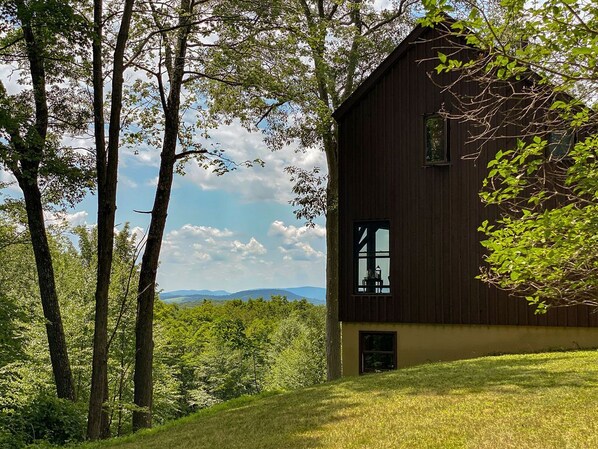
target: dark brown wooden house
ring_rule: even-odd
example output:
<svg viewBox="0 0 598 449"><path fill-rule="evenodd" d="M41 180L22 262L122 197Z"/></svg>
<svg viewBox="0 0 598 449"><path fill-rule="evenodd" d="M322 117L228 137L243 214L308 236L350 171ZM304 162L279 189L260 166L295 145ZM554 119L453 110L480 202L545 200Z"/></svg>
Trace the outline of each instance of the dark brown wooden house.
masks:
<svg viewBox="0 0 598 449"><path fill-rule="evenodd" d="M427 74L434 72L439 43L437 31L418 26L350 97L334 113L339 129L340 201L340 318L342 322L343 374L347 375L406 366L428 361L447 360L507 352L522 352L556 348L598 347L598 315L583 307L555 309L544 315L536 315L525 300L513 298L476 280L484 252L477 229L484 219L492 219L493 212L481 204L478 196L488 161L504 142L490 142L476 161L462 159L473 150L466 143L469 124L444 120L438 111L453 107L454 97L440 88ZM463 82L463 94L473 87Z"/></svg>

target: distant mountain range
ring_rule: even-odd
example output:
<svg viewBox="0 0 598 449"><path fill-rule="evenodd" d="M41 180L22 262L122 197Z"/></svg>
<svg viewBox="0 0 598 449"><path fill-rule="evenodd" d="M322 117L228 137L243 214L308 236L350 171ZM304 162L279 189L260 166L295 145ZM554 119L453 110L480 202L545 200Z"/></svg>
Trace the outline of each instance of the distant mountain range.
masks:
<svg viewBox="0 0 598 449"><path fill-rule="evenodd" d="M307 287L287 288L270 288L246 290L231 293L223 290L180 290L160 293L161 300L167 303L191 305L196 302L200 302L205 299L209 300L222 301L236 299L246 300L258 298L270 299L273 296L284 296L290 301L305 299L310 302L317 305L325 304L325 298L326 292L325 288L305 286Z"/></svg>

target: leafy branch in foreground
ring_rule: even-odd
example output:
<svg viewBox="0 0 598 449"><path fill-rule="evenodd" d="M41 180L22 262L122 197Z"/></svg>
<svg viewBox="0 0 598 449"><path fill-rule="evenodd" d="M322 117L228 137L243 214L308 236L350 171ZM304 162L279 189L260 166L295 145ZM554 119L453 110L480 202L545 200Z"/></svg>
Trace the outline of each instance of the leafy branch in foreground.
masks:
<svg viewBox="0 0 598 449"><path fill-rule="evenodd" d="M425 24L445 30L448 44L439 47L437 71L457 74L453 82L445 87L451 91L459 83L475 82L480 88L468 97L456 95L456 110L445 112L449 118L470 122L470 140L480 143L480 152L489 139L499 139L503 147L488 164L488 174L481 193L482 202L498 209L499 217L495 222L484 222L479 230L487 237L482 243L488 251L480 279L525 298L541 312L551 307L583 304L598 308L598 241L598 116L596 109L598 78L595 67L598 56L598 10L590 3L573 0L551 0L533 4L507 0L500 3L500 14L491 14L474 2L466 2L469 11L458 20L446 20L447 14L453 12L447 2L428 1Z"/></svg>

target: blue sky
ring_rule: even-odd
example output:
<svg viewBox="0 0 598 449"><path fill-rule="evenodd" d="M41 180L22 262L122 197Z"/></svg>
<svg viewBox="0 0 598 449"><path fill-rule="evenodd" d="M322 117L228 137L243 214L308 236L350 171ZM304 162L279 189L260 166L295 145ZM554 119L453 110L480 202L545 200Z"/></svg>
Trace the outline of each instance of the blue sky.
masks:
<svg viewBox="0 0 598 449"><path fill-rule="evenodd" d="M242 168L219 177L189 162L184 176L176 175L161 256L161 263L158 275L159 288L167 291L179 289L222 289L230 291L268 287L325 286L325 236L324 221L320 220L315 228L306 228L303 222L297 220L288 202L292 197L291 184L283 170L289 164L309 168L315 166L325 167L325 156L317 149L297 153L293 147L272 153L266 147L259 132L250 133L235 123L211 131L212 140L227 148L227 156L236 161L260 158L265 161L265 167ZM159 151L139 149L136 155L131 149L122 149L121 154L117 208L117 224L129 222L136 233L141 236L149 224L150 215L133 212L137 210L146 211L151 210L158 171ZM96 196L89 195L64 217L72 225L84 224L92 227L96 222ZM18 194L18 188L13 185L3 193ZM10 180L10 176L5 172L0 174L0 180ZM79 140L78 145L92 146L89 141Z"/></svg>
<svg viewBox="0 0 598 449"><path fill-rule="evenodd" d="M189 162L186 168L186 176L176 176L171 200L158 277L159 286L164 290L187 289L222 289L230 291L264 287L324 286L325 264L325 233L323 220L314 228L307 228L296 219L288 202L292 196L290 183L283 169L287 164L308 167L325 164L323 156L318 149L299 154L290 148L273 153L266 148L259 133L250 133L234 123L211 132L212 139L228 149L227 156L237 161L258 158L265 160L265 167L241 168L219 177ZM136 155L126 149L123 153L120 176L117 219L121 224L128 220L139 234L149 225L149 215L137 213L133 210L151 210L158 167L158 153L149 149ZM73 212L87 211L87 224L95 223L95 196L87 199Z"/></svg>
<svg viewBox="0 0 598 449"><path fill-rule="evenodd" d="M211 139L207 144L226 149L226 157L237 162L259 158L265 162L265 167L241 168L222 176L217 176L190 161L185 168L185 176L176 175L169 210L158 275L159 288L166 291L178 289L222 289L230 291L269 287L325 286L325 232L323 219L313 228L307 228L295 218L289 201L292 197L291 184L284 168L291 165L309 169L318 166L324 169L326 165L324 154L315 148L301 153L292 146L276 152L270 151L264 143L260 132L248 132L238 123L234 122L209 131ZM150 216L133 211L151 211L159 165L159 151L143 146L134 149L122 148L120 155L116 224L128 222L140 237L149 225ZM73 225L96 225L97 197L89 195L62 219ZM20 70L0 64L0 79L10 95L25 88L19 82ZM75 136L64 140L65 144L79 148L93 148L92 136ZM2 194L19 195L19 188L12 184ZM11 181L11 176L0 168L0 181ZM128 77L140 77L140 73L132 72ZM193 120L193 115L185 115L184 120ZM55 218L48 214L51 223Z"/></svg>

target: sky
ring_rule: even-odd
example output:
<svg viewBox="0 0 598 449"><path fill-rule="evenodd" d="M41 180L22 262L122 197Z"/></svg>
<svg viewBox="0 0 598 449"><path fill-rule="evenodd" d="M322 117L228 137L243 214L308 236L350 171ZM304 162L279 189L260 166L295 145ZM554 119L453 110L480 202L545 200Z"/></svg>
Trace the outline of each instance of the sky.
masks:
<svg viewBox="0 0 598 449"><path fill-rule="evenodd" d="M232 292L248 289L310 286L325 287L325 225L322 218L313 229L305 227L304 222L296 219L289 201L292 197L291 184L283 168L292 165L304 168L326 167L324 154L316 149L298 153L293 147L274 152L266 148L260 132L248 132L239 124L233 122L210 132L212 142L226 149L226 156L235 161L263 159L265 167L240 168L222 176L217 176L191 162L187 163L185 176L176 175L173 188L158 272L158 288L164 291L187 289L225 290ZM120 156L116 223L120 229L126 221L140 238L149 225L150 215L136 212L151 210L158 173L159 152L146 148L122 149ZM91 194L59 220L54 214L47 214L48 221L65 220L71 225L94 226L97 221L97 197ZM0 79L10 88L13 82L8 71L0 68ZM18 187L14 184L3 191L4 195L18 195ZM11 181L11 175L0 170L0 181ZM77 145L91 147L92 141L80 140Z"/></svg>
<svg viewBox="0 0 598 449"><path fill-rule="evenodd" d="M319 149L297 154L291 147L274 153L265 147L260 133L249 133L237 124L222 127L211 133L212 139L227 149L227 157L237 161L258 158L265 160L265 167L241 168L220 177L189 162L184 176L176 176L162 251L158 282L163 290L188 289L222 289L230 291L268 287L324 286L325 272L325 230L323 220L314 228L308 228L295 218L289 201L292 197L291 184L283 170L285 166L294 165L309 168L316 166L325 167L325 159ZM148 214L137 214L132 210L150 210L156 181L158 159L154 156L142 161L136 155L126 155L121 171L118 218L145 229L149 222Z"/></svg>
<svg viewBox="0 0 598 449"><path fill-rule="evenodd" d="M259 132L250 133L234 123L211 132L212 141L227 149L227 158L237 161L259 158L265 161L264 167L241 168L221 176L199 167L192 161L187 164L184 176L177 175L174 182L158 275L159 288L168 291L182 289L202 289L236 291L255 288L276 287L325 286L325 227L323 219L313 228L305 227L304 222L296 219L289 201L292 197L291 184L283 168L290 165L306 168L325 167L325 158L320 150L314 149L304 152L296 152L292 147L272 153L265 145ZM145 150L136 155L131 151L123 151L119 176L119 187L117 201L117 223L129 222L138 234L142 234L149 224L150 215L133 211L151 211L158 170L159 156L157 151ZM96 223L96 196L88 196L71 214L87 224Z"/></svg>

